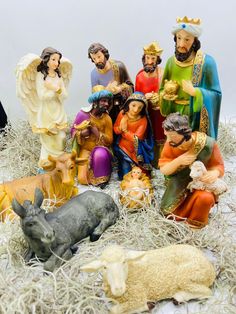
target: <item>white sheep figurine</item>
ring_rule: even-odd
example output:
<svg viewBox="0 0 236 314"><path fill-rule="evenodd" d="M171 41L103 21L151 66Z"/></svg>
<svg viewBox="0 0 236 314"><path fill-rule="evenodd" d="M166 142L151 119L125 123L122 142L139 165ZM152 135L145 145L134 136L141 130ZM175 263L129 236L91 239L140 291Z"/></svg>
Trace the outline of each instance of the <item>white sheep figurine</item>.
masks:
<svg viewBox="0 0 236 314"><path fill-rule="evenodd" d="M94 272L102 268L103 276L104 290L107 297L112 298L119 303L111 308L111 314L126 313L135 313L149 310L148 304L159 300L172 298L179 303L198 298L199 299L209 298L212 294L210 287L213 283L215 279L215 271L213 266L207 259L199 249L189 245L173 245L163 248L147 251L140 251L126 250L117 245L111 245L104 250L100 258L81 267L81 271Z"/></svg>
<svg viewBox="0 0 236 314"><path fill-rule="evenodd" d="M201 178L206 172L207 174L207 170L203 162L199 161L195 161L190 167L191 171L190 172L190 176L193 180L189 183L187 187L191 192L194 190L204 190L212 193L217 196L222 194L228 190L227 184L221 179L217 178L215 182L211 183L206 183L202 181L201 182Z"/></svg>

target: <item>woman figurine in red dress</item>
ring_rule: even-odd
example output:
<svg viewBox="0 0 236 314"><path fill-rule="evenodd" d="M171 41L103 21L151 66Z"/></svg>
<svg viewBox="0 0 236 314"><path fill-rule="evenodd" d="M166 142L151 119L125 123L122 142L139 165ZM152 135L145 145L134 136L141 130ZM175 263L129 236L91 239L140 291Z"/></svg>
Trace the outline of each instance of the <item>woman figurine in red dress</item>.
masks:
<svg viewBox="0 0 236 314"><path fill-rule="evenodd" d="M134 165L138 166L146 173L151 170L151 162L154 158L153 149L154 142L147 112L147 101L142 93L138 92L134 92L127 100L123 110L119 113L114 126L114 131L118 136L117 141L114 146L115 154L118 160L118 171L119 179L122 180L124 175L129 172Z"/></svg>

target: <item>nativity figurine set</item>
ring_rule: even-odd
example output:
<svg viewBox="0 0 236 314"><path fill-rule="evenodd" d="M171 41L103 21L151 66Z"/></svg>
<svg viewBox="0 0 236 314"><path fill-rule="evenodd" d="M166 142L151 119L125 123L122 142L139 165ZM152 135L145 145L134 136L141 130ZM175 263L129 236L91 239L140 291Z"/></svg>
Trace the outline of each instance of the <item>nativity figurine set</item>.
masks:
<svg viewBox="0 0 236 314"><path fill-rule="evenodd" d="M28 54L21 59L17 66L17 94L26 111L32 132L39 134L41 145L39 164L41 174L0 184L0 205L2 222L8 216L13 217L15 212L21 219L22 229L30 246L29 260L34 252L43 261L45 270L52 271L61 264L61 259L68 260L72 255L76 243L87 236L94 242L119 216L119 209L111 197L103 192L88 191L78 195L75 178L83 185L92 185L105 189L116 162L120 184L119 201L128 211L141 210L151 205L154 195L151 177L153 166L165 176L166 188L161 200L160 209L167 219L184 222L192 228L201 228L207 225L209 213L221 194L228 188L220 178L224 175L224 164L216 141L218 129L221 98L221 93L215 60L201 51L199 37L201 33L200 19L178 18L172 32L175 44L175 54L169 58L163 72L159 66L163 50L156 41L144 47L142 61L143 67L137 74L134 86L123 62L110 59L108 50L98 42L88 48L88 56L95 66L91 73L92 94L88 99L89 107L79 111L71 127L72 153L65 153L65 141L68 128L67 116L63 105L72 71L72 63L54 48L45 48L40 56ZM211 295L210 287L215 279L214 269L200 251L188 245L177 245L151 251L125 251L119 246L105 249L100 259L81 267L85 271L103 270L106 296L115 298L119 303L111 313L127 313L134 310L147 310L148 302L172 297L179 303L194 298L205 298ZM47 214L41 207L44 198L55 199L56 210ZM136 284L140 285L140 298L136 294ZM151 281L154 288L148 290ZM174 277L177 285L173 285ZM136 282L137 276L141 282Z"/></svg>

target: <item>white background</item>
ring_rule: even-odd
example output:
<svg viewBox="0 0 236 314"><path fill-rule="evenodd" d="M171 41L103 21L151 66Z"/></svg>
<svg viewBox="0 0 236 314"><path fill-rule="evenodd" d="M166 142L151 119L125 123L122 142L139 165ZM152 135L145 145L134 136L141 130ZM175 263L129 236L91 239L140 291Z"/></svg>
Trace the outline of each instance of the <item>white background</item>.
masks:
<svg viewBox="0 0 236 314"><path fill-rule="evenodd" d="M187 16L202 19L203 34L200 38L203 50L214 57L217 64L223 95L221 115L222 120L236 115L236 88L235 84L236 62L236 24L235 20L236 0L226 0L222 2L201 0L196 1L190 0L167 1L151 0L68 0L43 0L39 1L29 0L0 0L0 42L1 46L0 56L0 98L10 119L26 117L15 92L15 67L20 58L27 53L31 52L39 55L45 47L51 46L61 51L64 56L70 59L73 64L73 75L69 88L69 96L65 104L66 111L69 116L73 117L80 107L87 105L87 99L90 94L90 75L93 65L87 56L87 50L91 43L99 42L108 48L112 58L123 61L126 65L133 81L135 80L135 76L141 67L142 47L156 39L164 50L162 57L162 67L174 51L174 44L171 32L177 16Z"/></svg>

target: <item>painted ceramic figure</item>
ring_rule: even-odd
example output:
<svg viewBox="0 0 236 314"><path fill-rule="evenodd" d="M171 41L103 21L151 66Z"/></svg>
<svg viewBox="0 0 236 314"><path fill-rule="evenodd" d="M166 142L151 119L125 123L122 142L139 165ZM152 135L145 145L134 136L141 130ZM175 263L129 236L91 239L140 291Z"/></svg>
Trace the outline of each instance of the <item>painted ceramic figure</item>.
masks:
<svg viewBox="0 0 236 314"><path fill-rule="evenodd" d="M44 262L44 269L47 271L52 271L61 265L64 260L68 260L72 257L72 253L76 248L75 244L81 240L89 236L91 241L97 241L101 235L110 225L114 224L119 216L119 209L111 197L104 193L92 191L87 191L71 199L65 204L52 213L46 213L41 207L43 200L43 194L40 189L35 189L34 204L29 200L25 200L22 206L14 199L12 204L14 212L19 215L21 219L22 230L30 248L29 252L25 258L27 262L35 255Z"/></svg>
<svg viewBox="0 0 236 314"><path fill-rule="evenodd" d="M161 82L163 74L163 69L158 65L162 62L160 56L161 56L163 49L159 46L157 42L153 42L143 48L144 53L142 59L143 69L139 71L136 77L135 87L135 91L141 92L145 94L145 97L148 101L148 111L150 118L152 126L155 143L154 148L155 154L154 165L156 168L158 159L160 155L160 151L163 145L165 137L162 126L162 122L164 121L164 117L160 114L160 110L158 104L158 98L159 100L158 92Z"/></svg>
<svg viewBox="0 0 236 314"><path fill-rule="evenodd" d="M147 101L142 93L136 92L130 96L126 102L123 110L119 114L114 126L114 132L118 135L117 142L114 147L114 150L118 160L118 171L119 179L122 180L124 175L130 171L135 164L143 170L147 172L151 169L151 162L154 158L153 147L154 144L152 132L149 121L147 111Z"/></svg>
<svg viewBox="0 0 236 314"><path fill-rule="evenodd" d="M112 100L112 93L106 90L100 90L101 86L97 86L98 91L95 92L89 97L88 102L93 105L88 112L81 110L77 115L74 122L73 127L71 130L71 134L74 140L74 146L77 152L79 158L87 158L87 162L78 166L78 180L80 184L89 184L98 185L103 188L109 180L112 169L111 163L112 161L112 155L110 148L113 141L113 134L112 121L108 113L108 109Z"/></svg>
<svg viewBox="0 0 236 314"><path fill-rule="evenodd" d="M2 105L1 100L0 103L0 131L1 133L3 128L4 129L7 124L8 121L6 113L3 106Z"/></svg>
<svg viewBox="0 0 236 314"><path fill-rule="evenodd" d="M40 140L42 145L39 164L40 168L47 164L49 155L56 157L62 154L64 150L67 124L67 116L65 112L63 103L65 98L67 97L67 87L72 71L72 66L69 60L62 58L62 54L53 48L48 47L44 49L40 57L33 54L28 54L21 59L17 66L16 74L17 78L17 94L21 101L27 113L29 122L34 133L40 134Z"/></svg>
<svg viewBox="0 0 236 314"><path fill-rule="evenodd" d="M78 194L78 189L75 185L76 168L76 164L84 161L82 160L76 159L76 154L64 153L57 158L49 156L50 165L48 164L45 169L47 173L17 179L0 184L0 221L4 221L7 216L14 219L14 216L11 207L11 203L14 197L21 203L26 199L33 201L35 189L40 187L46 199L51 199L54 205L58 207L65 203L70 198Z"/></svg>
<svg viewBox="0 0 236 314"><path fill-rule="evenodd" d="M191 129L203 132L216 139L217 138L221 100L221 92L216 64L213 58L200 50L201 43L198 38L201 33L200 19L190 19L185 17L183 18L177 18L177 23L173 29L172 34L174 34L175 48L175 55L168 59L165 67L162 84L160 90L160 100L159 104L161 113L165 116L173 112L180 112L181 114L188 115L190 119ZM173 94L173 83L175 86L177 82L177 87ZM171 81L172 88L168 82ZM172 91L170 96L168 91Z"/></svg>
<svg viewBox="0 0 236 314"><path fill-rule="evenodd" d="M114 96L113 101L113 105L110 109L110 115L114 123L119 112L122 108L124 103L133 91L133 84L130 78L126 68L123 62L115 60L110 59L109 50L99 43L94 43L89 46L88 52L88 56L95 65L95 67L91 73L91 82L92 88L97 85L102 85L108 90L112 92Z"/></svg>
<svg viewBox="0 0 236 314"><path fill-rule="evenodd" d="M154 250L144 251L137 251L123 248L117 245L110 245L104 249L101 256L81 267L81 271L92 272L101 271L103 276L103 285L106 296L116 301L116 303L111 309L110 313L120 314L149 312L155 306L155 302L165 299L173 299L174 304L184 303L192 299L200 299L209 298L212 294L211 287L216 277L214 266L200 250L193 246L187 245L172 245Z"/></svg>
<svg viewBox="0 0 236 314"><path fill-rule="evenodd" d="M124 176L120 186L122 193L120 196L120 200L121 204L126 206L127 208L134 209L143 208L151 204L151 202L153 195L153 190L151 182L148 176L144 173L143 173L141 168L134 166L131 171Z"/></svg>
<svg viewBox="0 0 236 314"><path fill-rule="evenodd" d="M204 182L202 179L207 172L207 170L203 162L199 161L195 161L190 167L190 176L193 180L188 184L187 188L192 192L195 190L203 190L211 192L217 196L218 196L224 193L228 190L228 187L226 183L221 178L217 178L215 181L208 183Z"/></svg>
<svg viewBox="0 0 236 314"><path fill-rule="evenodd" d="M167 187L161 202L161 209L167 217L179 220L186 221L190 226L198 228L204 227L208 222L208 217L210 209L214 206L217 197L211 192L200 190L194 190L192 194L188 189L188 185L191 180L190 173L190 165L196 160L202 161L205 165L207 172L202 176L201 180L207 183L215 182L217 178L223 176L224 172L224 163L218 147L214 139L201 132L193 132L189 125L188 117L179 113L171 113L162 124L167 138L159 161L160 171L167 176Z"/></svg>

